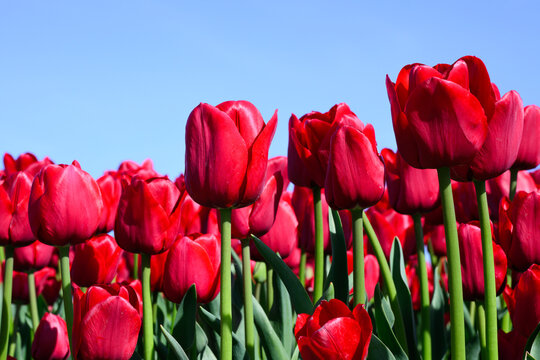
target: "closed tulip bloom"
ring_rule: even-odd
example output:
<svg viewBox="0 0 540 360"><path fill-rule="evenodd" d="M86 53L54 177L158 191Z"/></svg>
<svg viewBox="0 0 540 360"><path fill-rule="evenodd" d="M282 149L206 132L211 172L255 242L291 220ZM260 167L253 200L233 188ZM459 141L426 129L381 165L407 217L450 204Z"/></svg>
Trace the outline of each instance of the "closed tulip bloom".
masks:
<svg viewBox="0 0 540 360"><path fill-rule="evenodd" d="M178 232L179 227L181 194L176 185L167 178L152 178L145 180L135 176L129 185L125 180L122 184L123 189L119 204L115 225L115 235L118 245L124 250L135 253L156 254L166 251L172 244Z"/></svg>
<svg viewBox="0 0 540 360"><path fill-rule="evenodd" d="M56 278L56 270L49 267L45 267L34 273L36 292L37 296L42 295L44 296L48 303L53 303L58 296L61 283ZM12 297L14 302L25 304L29 304L28 274L24 272L13 271L13 292Z"/></svg>
<svg viewBox="0 0 540 360"><path fill-rule="evenodd" d="M23 247L14 248L14 271L30 272L37 271L49 265L55 248L40 242L41 241L36 241L33 243Z"/></svg>
<svg viewBox="0 0 540 360"><path fill-rule="evenodd" d="M528 338L540 322L540 265L535 264L522 274L516 287L512 290L508 287L503 296L507 304L514 329L519 332L522 336Z"/></svg>
<svg viewBox="0 0 540 360"><path fill-rule="evenodd" d="M73 351L77 359L130 359L134 352L136 346L141 325L141 315L139 311L139 298L134 289L128 285L112 284L114 285L91 286L85 294L77 287L74 293L74 302Z"/></svg>
<svg viewBox="0 0 540 360"><path fill-rule="evenodd" d="M439 187L437 171L433 169L416 169L409 165L401 156L398 152L394 153L391 149L383 149L381 152L385 162L386 172L386 179L388 190L389 200L393 208L399 213L412 215L416 213L424 213L435 209L439 204Z"/></svg>
<svg viewBox="0 0 540 360"><path fill-rule="evenodd" d="M115 220L118 206L122 190L121 176L117 173L112 171L109 171L97 180L102 196L103 203L104 205L98 229L98 233L107 233L114 229Z"/></svg>
<svg viewBox="0 0 540 360"><path fill-rule="evenodd" d="M456 166L470 163L484 144L488 130L487 119L491 117L495 111L495 95L488 73L481 59L471 56L465 56L456 61L453 65L442 64L432 67L420 64L407 65L399 72L395 85L387 75L386 81L388 96L390 101L394 131L399 152L411 166L422 169Z"/></svg>
<svg viewBox="0 0 540 360"><path fill-rule="evenodd" d="M205 206L219 208L242 207L253 203L259 196L263 187L268 158L268 151L277 123L277 110L266 125L261 115L254 105L246 101L227 101L215 107L208 104L202 103L191 112L186 125L186 139L185 178L187 191L196 202Z"/></svg>
<svg viewBox="0 0 540 360"><path fill-rule="evenodd" d="M500 205L499 218L499 241L508 258L509 264L514 270L520 271L524 271L529 268L532 264L540 264L540 246L538 246L538 240L540 237L540 212L540 191L536 190L529 193L521 191L517 193L514 199L511 203L507 198L503 198Z"/></svg>
<svg viewBox="0 0 540 360"><path fill-rule="evenodd" d="M525 106L524 113L524 119L523 134L519 148L518 154L512 168L522 170L533 169L540 164L540 147L538 144L540 140L540 107L533 105Z"/></svg>
<svg viewBox="0 0 540 360"><path fill-rule="evenodd" d="M17 159L14 159L12 155L6 152L3 159L4 163L4 168L6 176L9 176L15 173L20 171L24 171L28 168L35 163L39 161L34 154L30 153L24 153L20 155Z"/></svg>
<svg viewBox="0 0 540 360"><path fill-rule="evenodd" d="M395 236L399 239L404 252L405 260L416 253L416 249L414 233L414 225L411 217L406 215L401 214L391 209L389 209L381 213L370 207L366 213L375 232L387 259L389 259L392 246ZM368 249L371 249L371 245L368 245Z"/></svg>
<svg viewBox="0 0 540 360"><path fill-rule="evenodd" d="M329 301L323 300L311 316L307 314L298 315L294 331L302 359L307 360L327 359L360 360L366 359L373 329L370 317L363 305L357 305L352 312L341 300L333 299Z"/></svg>
<svg viewBox="0 0 540 360"><path fill-rule="evenodd" d="M200 205L197 203L186 193L183 201L181 205L179 234L188 235L196 233L204 233L206 234L211 233L217 235L220 233L217 213L216 209L211 208Z"/></svg>
<svg viewBox="0 0 540 360"><path fill-rule="evenodd" d="M499 176L486 181L486 189L490 218L492 221L498 221L499 217L499 205L504 197L509 197L510 181L510 171L508 171ZM518 171L516 192L522 191L531 192L537 188L534 179L530 173L525 171Z"/></svg>
<svg viewBox="0 0 540 360"><path fill-rule="evenodd" d="M118 265L123 251L116 243L113 237L107 234L102 234L93 237L84 243L75 246L73 262L71 266L71 278L74 283L82 287L87 287L98 284L104 284L111 283L115 276Z"/></svg>
<svg viewBox="0 0 540 360"><path fill-rule="evenodd" d="M368 300L373 298L375 289L379 281L380 273L380 267L377 260L375 256L370 254L364 256L365 286L365 288ZM350 249L347 253L347 257L348 275L352 274L353 270L353 253ZM353 289L351 288L350 294L353 294Z"/></svg>
<svg viewBox="0 0 540 360"><path fill-rule="evenodd" d="M95 232L100 221L103 204L99 187L94 179L86 172L81 169L79 163L74 161L72 165L50 165L42 169L35 177L32 185L28 209L28 215L32 231L39 240L49 245L58 246L73 245L89 239Z"/></svg>
<svg viewBox="0 0 540 360"><path fill-rule="evenodd" d="M458 236L460 248L461 268L463 283L463 298L468 301L479 300L484 300L484 272L482 250L481 230L477 224L471 223L469 224L460 224L458 228ZM499 294L503 291L506 281L507 265L507 260L503 250L499 245L493 242L493 251L495 271L495 285L498 290Z"/></svg>
<svg viewBox="0 0 540 360"><path fill-rule="evenodd" d="M453 194L456 217L457 222L463 223L467 223L471 221L479 219L479 215L478 206L476 199L476 195L475 188L473 182L456 182L452 181L452 190Z"/></svg>
<svg viewBox="0 0 540 360"><path fill-rule="evenodd" d="M31 349L32 353L32 357L36 360L62 360L67 359L70 353L69 344L69 339L65 320L59 316L49 313L44 314L35 333Z"/></svg>
<svg viewBox="0 0 540 360"><path fill-rule="evenodd" d="M196 287L197 299L197 303L207 303L213 300L219 292L220 278L219 274L220 270L221 257L220 244L218 238L211 234L203 235L199 234L178 239L170 250L165 266L164 275L164 295L171 301L180 303L186 293L194 283Z"/></svg>

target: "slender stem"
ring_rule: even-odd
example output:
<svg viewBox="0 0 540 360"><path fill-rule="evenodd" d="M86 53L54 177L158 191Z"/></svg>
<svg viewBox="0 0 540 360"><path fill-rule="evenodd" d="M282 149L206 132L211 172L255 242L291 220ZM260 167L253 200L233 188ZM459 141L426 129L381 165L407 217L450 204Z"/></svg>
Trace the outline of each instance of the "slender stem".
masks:
<svg viewBox="0 0 540 360"><path fill-rule="evenodd" d="M450 299L451 342L451 350L450 354L453 360L458 360L465 359L465 327L464 322L463 299L461 269L460 255L455 213L453 197L450 178L450 170L446 167L438 169L439 183L442 205L446 241L448 265L448 276Z"/></svg>
<svg viewBox="0 0 540 360"><path fill-rule="evenodd" d="M484 360L488 358L488 352L486 340L486 320L484 308L483 304L479 301L477 304L477 321L476 325L479 333L481 352L481 358Z"/></svg>
<svg viewBox="0 0 540 360"><path fill-rule="evenodd" d="M0 359L5 360L8 354L9 337L10 329L12 325L11 312L12 292L13 276L13 247L9 246L5 246L5 264L4 285L2 309L2 316L0 336L1 345L0 352Z"/></svg>
<svg viewBox="0 0 540 360"><path fill-rule="evenodd" d="M365 304L366 300L365 295L365 284L364 261L363 227L363 222L362 218L363 210L358 208L351 210L353 225L353 280L354 302L355 306L359 304Z"/></svg>
<svg viewBox="0 0 540 360"><path fill-rule="evenodd" d="M245 339L246 349L249 355L250 359L255 360L254 334L254 321L252 297L252 286L251 271L250 256L249 239L244 239L242 242L242 262L243 282L244 312Z"/></svg>
<svg viewBox="0 0 540 360"><path fill-rule="evenodd" d="M416 242L418 266L417 270L420 281L421 309L421 328L420 330L422 342L422 356L424 360L431 360L431 345L430 322L430 306L429 287L427 269L424 250L423 232L420 213L417 213L413 215Z"/></svg>
<svg viewBox="0 0 540 360"><path fill-rule="evenodd" d="M469 311L471 322L471 326L474 327L475 327L476 319L476 309L477 311L476 303L475 301L471 301L469 307Z"/></svg>
<svg viewBox="0 0 540 360"><path fill-rule="evenodd" d="M138 274L139 270L139 254L135 253L133 259L133 275L135 280L139 278Z"/></svg>
<svg viewBox="0 0 540 360"><path fill-rule="evenodd" d="M21 306L20 304L16 304L15 309L15 313L13 317L13 323L11 333L11 342L10 340L8 355L12 357L15 357L15 353L17 346L17 335L19 330L20 322L20 318L19 313L20 315Z"/></svg>
<svg viewBox="0 0 540 360"><path fill-rule="evenodd" d="M220 209L221 227L221 282L220 295L221 331L221 360L232 360L232 314L231 291L231 208L226 209Z"/></svg>
<svg viewBox="0 0 540 360"><path fill-rule="evenodd" d="M145 360L153 360L154 346L153 321L153 315L151 291L151 286L150 282L151 276L151 255L147 254L141 254L142 276L143 306L143 335L144 357Z"/></svg>
<svg viewBox="0 0 540 360"><path fill-rule="evenodd" d="M322 209L321 190L319 187L314 187L313 190L314 214L315 224L315 265L314 284L313 301L316 302L323 295L324 275L324 246L323 223Z"/></svg>
<svg viewBox="0 0 540 360"><path fill-rule="evenodd" d="M493 360L498 360L497 327L497 309L496 296L495 271L493 249L491 229L486 191L485 188L485 182L475 180L474 182L478 204L481 232L483 258L484 278L484 291L485 295L484 302L486 321L486 333L487 351L488 359Z"/></svg>
<svg viewBox="0 0 540 360"><path fill-rule="evenodd" d="M73 314L72 291L70 275L69 253L70 245L65 245L67 246L58 247L60 258L61 277L64 308L69 339L70 345L70 349L72 349L73 354L72 332L73 324Z"/></svg>
<svg viewBox="0 0 540 360"><path fill-rule="evenodd" d="M510 182L509 197L510 201L512 201L515 195L517 188L517 182L518 170L516 169L511 169L510 172Z"/></svg>
<svg viewBox="0 0 540 360"><path fill-rule="evenodd" d="M267 275L266 284L267 288L266 297L267 302L266 304L267 312L269 313L272 307L274 298L273 276L273 270L269 265L267 268Z"/></svg>
<svg viewBox="0 0 540 360"><path fill-rule="evenodd" d="M255 292L254 290L255 295L255 299L259 302L261 301L261 292L262 284L260 282L256 282L255 285Z"/></svg>
<svg viewBox="0 0 540 360"><path fill-rule="evenodd" d="M400 344L404 350L408 353L408 347L404 323L400 307L395 284L391 273L390 268L381 245L366 214L363 212L363 225L376 258L379 264L381 274L383 278L383 282L386 288L390 300L390 304L395 317L394 330Z"/></svg>
<svg viewBox="0 0 540 360"><path fill-rule="evenodd" d="M30 272L28 275L29 302L30 309L33 327L33 334L36 331L39 324L39 318L37 304L37 300L35 283L35 279L34 272Z"/></svg>
<svg viewBox="0 0 540 360"><path fill-rule="evenodd" d="M304 249L301 249L301 255L299 267L299 279L302 285L305 287L306 274L307 254Z"/></svg>

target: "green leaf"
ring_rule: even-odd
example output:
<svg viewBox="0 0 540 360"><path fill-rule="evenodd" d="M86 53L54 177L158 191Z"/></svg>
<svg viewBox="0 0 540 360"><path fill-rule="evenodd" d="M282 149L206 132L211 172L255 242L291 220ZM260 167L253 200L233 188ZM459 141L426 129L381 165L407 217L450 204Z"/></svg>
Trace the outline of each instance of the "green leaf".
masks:
<svg viewBox="0 0 540 360"><path fill-rule="evenodd" d="M293 351L293 346L296 344L293 332L294 325L293 312L289 296L287 290L283 284L279 277L274 277L275 297L274 305L269 315L268 316L280 339L286 352L289 354Z"/></svg>
<svg viewBox="0 0 540 360"><path fill-rule="evenodd" d="M327 289L331 282L334 283L335 297L347 304L348 303L349 287L349 280L347 264L347 252L345 239L340 217L338 211L332 209L329 213L329 227L331 239L332 253L332 261L328 277L327 277L324 285L324 289Z"/></svg>
<svg viewBox="0 0 540 360"><path fill-rule="evenodd" d="M374 300L374 311L377 334L379 335L380 339L388 348L397 360L404 360L408 359L406 354L393 331L389 320L383 308L382 303L383 299L381 296L381 292L378 284L375 289Z"/></svg>
<svg viewBox="0 0 540 360"><path fill-rule="evenodd" d="M313 304L309 296L297 277L287 265L283 261L280 257L258 238L252 235L252 238L257 249L261 255L266 260L267 264L271 266L284 284L288 291L293 307L298 314L303 313L312 314L313 310Z"/></svg>
<svg viewBox="0 0 540 360"><path fill-rule="evenodd" d="M161 325L160 326L161 332L163 333L173 352L176 356L177 359L182 360L189 360L189 358L184 351L181 346L170 333L168 333L166 329Z"/></svg>
<svg viewBox="0 0 540 360"><path fill-rule="evenodd" d="M444 319L446 299L440 283L440 277L439 272L441 264L440 262L434 272L434 291L430 306L431 316L430 315L431 325L432 354L434 359L441 359L448 350L448 342L447 344L448 331L445 325Z"/></svg>
<svg viewBox="0 0 540 360"><path fill-rule="evenodd" d="M367 360L397 360L392 353L380 339L374 334L372 334L371 339L369 346Z"/></svg>
<svg viewBox="0 0 540 360"><path fill-rule="evenodd" d="M260 335L262 344L269 358L279 360L288 360L290 357L285 350L270 322L263 309L254 296L252 299L253 303L254 321Z"/></svg>
<svg viewBox="0 0 540 360"><path fill-rule="evenodd" d="M219 341L220 327L220 318L211 313L204 308L199 306L199 315L204 322L213 330ZM246 351L244 344L244 340L240 338L235 332L232 333L233 339L233 359L248 359L249 356Z"/></svg>
<svg viewBox="0 0 540 360"><path fill-rule="evenodd" d="M540 359L540 324L539 324L532 333L529 338L526 344L525 349L525 354L530 353L527 355L531 356L536 359Z"/></svg>
<svg viewBox="0 0 540 360"><path fill-rule="evenodd" d="M195 283L187 291L178 307L172 331L172 336L177 339L182 348L187 351L192 345L194 341L196 328L196 313L197 307Z"/></svg>

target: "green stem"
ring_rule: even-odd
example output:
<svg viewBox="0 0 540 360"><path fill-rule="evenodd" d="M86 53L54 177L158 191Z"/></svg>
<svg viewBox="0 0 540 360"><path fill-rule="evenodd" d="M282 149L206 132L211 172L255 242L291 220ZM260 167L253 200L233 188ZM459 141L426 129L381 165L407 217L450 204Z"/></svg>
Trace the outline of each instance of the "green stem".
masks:
<svg viewBox="0 0 540 360"><path fill-rule="evenodd" d="M322 208L321 193L321 189L318 187L314 187L313 190L314 215L315 223L315 265L314 284L313 299L314 303L318 301L318 299L322 297L324 281L324 245L323 222Z"/></svg>
<svg viewBox="0 0 540 360"><path fill-rule="evenodd" d="M267 277L266 282L267 290L266 295L267 305L266 303L267 312L269 313L272 307L274 298L273 275L273 270L269 265L267 268Z"/></svg>
<svg viewBox="0 0 540 360"><path fill-rule="evenodd" d="M486 319L485 314L484 307L481 302L477 302L477 321L476 325L479 333L481 352L481 357L483 360L487 359L488 354L487 350L486 335Z"/></svg>
<svg viewBox="0 0 540 360"><path fill-rule="evenodd" d="M381 245L366 214L363 212L363 225L376 258L379 264L381 274L390 300L390 304L395 317L394 330L400 344L404 350L408 353L408 347L404 323L400 307L395 284L391 273L390 268Z"/></svg>
<svg viewBox="0 0 540 360"><path fill-rule="evenodd" d="M135 253L133 257L133 273L135 281L137 278L138 280L139 260L139 254Z"/></svg>
<svg viewBox="0 0 540 360"><path fill-rule="evenodd" d="M476 320L476 303L475 301L471 301L469 307L469 313L471 321L471 325L474 329L475 326Z"/></svg>
<svg viewBox="0 0 540 360"><path fill-rule="evenodd" d="M252 283L251 274L250 253L249 240L245 238L242 242L242 262L243 282L244 312L245 339L246 349L249 355L250 359L255 359L254 334L254 321L252 297Z"/></svg>
<svg viewBox="0 0 540 360"><path fill-rule="evenodd" d="M307 254L304 249L301 249L301 255L299 267L299 279L302 285L305 287L306 274Z"/></svg>
<svg viewBox="0 0 540 360"><path fill-rule="evenodd" d="M8 354L10 326L12 326L11 311L12 294L13 274L13 247L9 246L5 246L5 264L4 285L2 309L2 316L0 336L0 359L5 360Z"/></svg>
<svg viewBox="0 0 540 360"><path fill-rule="evenodd" d="M70 273L69 253L70 245L58 247L60 258L61 277L64 308L69 339L70 345L70 349L72 349L72 355L73 353L72 333L73 323L73 314L72 291Z"/></svg>
<svg viewBox="0 0 540 360"><path fill-rule="evenodd" d="M486 331L487 351L488 359L493 360L498 360L497 327L497 308L496 295L495 272L491 226L490 222L487 198L484 181L479 181L475 180L474 182L478 204L481 232L483 258L484 278L484 292L485 294L484 303L486 319Z"/></svg>
<svg viewBox="0 0 540 360"><path fill-rule="evenodd" d="M15 353L17 348L17 335L19 330L20 322L20 318L19 313L20 315L21 306L20 304L16 304L14 317L13 318L13 323L11 333L11 342L10 340L8 355L12 357L15 357Z"/></svg>
<svg viewBox="0 0 540 360"><path fill-rule="evenodd" d="M365 304L366 300L365 295L365 284L364 261L363 227L363 222L362 218L363 210L358 208L351 210L353 225L353 280L354 302L355 306L359 304Z"/></svg>
<svg viewBox="0 0 540 360"><path fill-rule="evenodd" d="M35 279L34 272L30 272L28 275L29 300L29 303L32 321L33 327L33 332L34 334L39 324L39 318L37 304L37 300L35 283Z"/></svg>
<svg viewBox="0 0 540 360"><path fill-rule="evenodd" d="M423 232L420 213L417 213L413 215L416 243L418 262L417 270L420 281L421 309L421 328L420 330L422 342L422 356L424 360L431 360L431 345L430 322L430 306L429 287L427 269L426 265L424 249Z"/></svg>
<svg viewBox="0 0 540 360"><path fill-rule="evenodd" d="M516 169L511 169L510 172L510 182L509 197L510 201L512 201L515 195L517 188L517 182L518 170Z"/></svg>
<svg viewBox="0 0 540 360"><path fill-rule="evenodd" d="M465 327L464 322L463 299L461 269L460 255L455 213L449 168L444 167L438 169L439 184L441 197L446 240L448 267L448 276L450 300L451 343L451 350L450 354L453 360L464 360L466 356L465 349Z"/></svg>
<svg viewBox="0 0 540 360"><path fill-rule="evenodd" d="M231 208L226 209L220 209L221 227L221 275L220 302L221 324L221 360L232 360L232 313L231 290Z"/></svg>
<svg viewBox="0 0 540 360"><path fill-rule="evenodd" d="M151 286L150 282L151 276L151 255L147 254L141 254L142 276L143 306L143 335L144 357L145 360L153 360L154 346L153 321L152 299L151 292Z"/></svg>

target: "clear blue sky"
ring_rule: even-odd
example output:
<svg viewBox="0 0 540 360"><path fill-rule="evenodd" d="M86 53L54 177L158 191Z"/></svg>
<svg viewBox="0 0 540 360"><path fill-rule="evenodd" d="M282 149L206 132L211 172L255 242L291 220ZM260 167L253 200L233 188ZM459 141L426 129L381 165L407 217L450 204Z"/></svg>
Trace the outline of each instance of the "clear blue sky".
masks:
<svg viewBox="0 0 540 360"><path fill-rule="evenodd" d="M525 104L540 104L540 7L537 1L467 1L446 2L376 1L363 2L299 1L186 2L182 1L5 1L0 6L0 152L18 153L29 151L41 158L47 155L59 164L77 159L85 170L97 177L126 159L141 161L151 158L157 171L174 177L184 170L184 127L190 111L202 101L215 105L225 100L244 99L253 102L261 111L266 121L278 107L278 127L270 152L271 156L286 155L288 138L287 125L291 112L300 115L312 110L326 111L335 103L346 101L363 122L374 124L380 149L395 146L385 85L385 74L394 79L404 64L419 62L433 65L439 62L451 63L461 56L471 54L483 59L493 80L503 93L513 88L520 93Z"/></svg>

